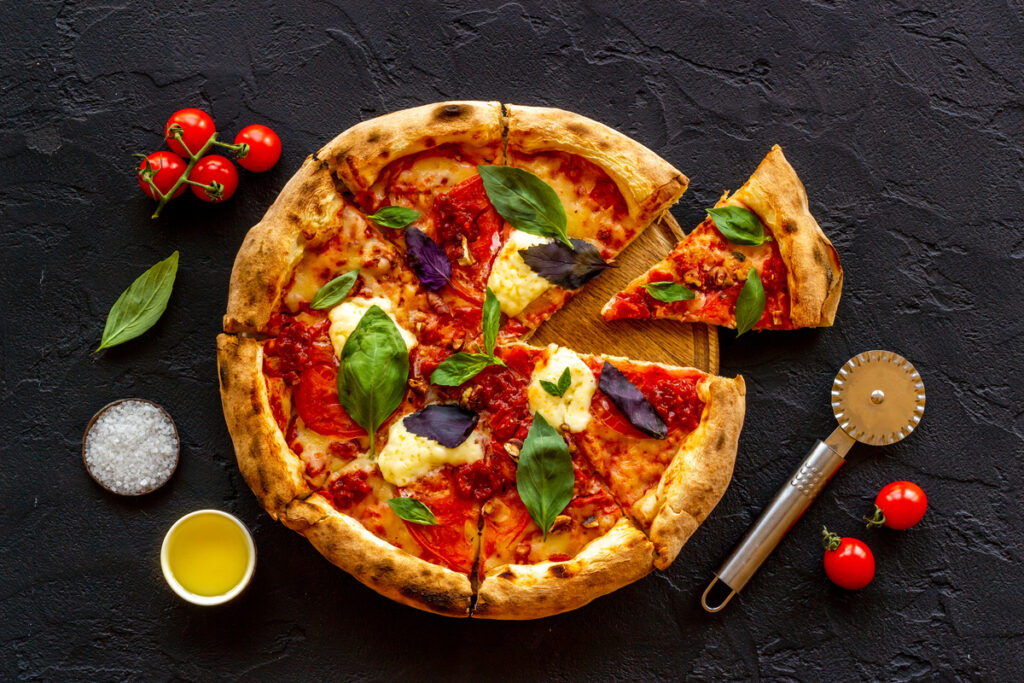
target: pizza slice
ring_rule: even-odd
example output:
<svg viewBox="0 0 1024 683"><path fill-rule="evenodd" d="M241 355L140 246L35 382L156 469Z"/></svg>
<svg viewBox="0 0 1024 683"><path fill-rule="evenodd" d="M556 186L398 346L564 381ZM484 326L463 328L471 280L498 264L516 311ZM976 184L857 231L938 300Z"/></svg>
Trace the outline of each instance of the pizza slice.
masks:
<svg viewBox="0 0 1024 683"><path fill-rule="evenodd" d="M480 311L491 266L511 229L489 202L477 167L504 164L501 106L496 102L452 102L441 105L430 105L384 115L353 126L326 145L316 156L326 160L348 195L397 248L421 285L424 301L417 313L421 339L427 344L446 344L460 348L462 343L479 335Z"/></svg>
<svg viewBox="0 0 1024 683"><path fill-rule="evenodd" d="M562 223L570 245L511 220L514 225L494 264L488 283L501 302L502 312L510 318L508 325L520 336L526 336L563 305L581 286L607 268L617 255L685 192L689 179L654 152L625 135L591 119L559 109L506 105L507 146L505 164L528 172L550 188L565 213Z"/></svg>
<svg viewBox="0 0 1024 683"><path fill-rule="evenodd" d="M738 192L723 195L706 219L682 240L669 255L614 296L601 310L605 320L665 318L736 328L741 334L750 329L787 329L828 326L833 323L842 288L843 273L837 253L809 212L805 189L778 146L774 147Z"/></svg>

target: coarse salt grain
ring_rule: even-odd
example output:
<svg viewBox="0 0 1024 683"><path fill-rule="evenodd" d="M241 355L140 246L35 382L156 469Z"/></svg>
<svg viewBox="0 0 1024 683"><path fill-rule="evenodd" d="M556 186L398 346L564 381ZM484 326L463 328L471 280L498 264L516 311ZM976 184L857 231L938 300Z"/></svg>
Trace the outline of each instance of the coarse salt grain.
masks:
<svg viewBox="0 0 1024 683"><path fill-rule="evenodd" d="M149 402L129 399L105 409L93 423L86 436L84 451L85 462L90 473L101 485L118 494L142 494L163 485L173 473L178 459L179 443L174 424L164 411Z"/></svg>

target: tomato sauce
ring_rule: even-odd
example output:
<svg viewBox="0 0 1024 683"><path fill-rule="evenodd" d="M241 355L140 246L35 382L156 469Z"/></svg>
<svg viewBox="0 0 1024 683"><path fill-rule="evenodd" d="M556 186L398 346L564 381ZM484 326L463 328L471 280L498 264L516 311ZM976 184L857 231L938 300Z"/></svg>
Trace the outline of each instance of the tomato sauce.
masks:
<svg viewBox="0 0 1024 683"><path fill-rule="evenodd" d="M675 431L686 433L693 431L699 423L705 404L698 395L697 386L707 375L697 370L668 370L655 366L646 366L638 370L622 364L616 367L631 381L665 422L670 432ZM609 428L632 438L650 438L635 428L603 392L597 391L592 402L592 413ZM590 359L588 363L599 382L603 362L597 359Z"/></svg>
<svg viewBox="0 0 1024 683"><path fill-rule="evenodd" d="M343 512L361 501L373 490L368 482L368 472L361 470L353 470L342 475L329 484L327 490L322 493L330 498L335 508Z"/></svg>
<svg viewBox="0 0 1024 683"><path fill-rule="evenodd" d="M271 322L271 328L279 330L276 336L267 342L264 348L264 372L270 377L281 377L289 384L295 384L304 370L317 363L332 365L336 365L334 350L329 337L330 320L325 317L311 324L301 322L290 316L278 315Z"/></svg>

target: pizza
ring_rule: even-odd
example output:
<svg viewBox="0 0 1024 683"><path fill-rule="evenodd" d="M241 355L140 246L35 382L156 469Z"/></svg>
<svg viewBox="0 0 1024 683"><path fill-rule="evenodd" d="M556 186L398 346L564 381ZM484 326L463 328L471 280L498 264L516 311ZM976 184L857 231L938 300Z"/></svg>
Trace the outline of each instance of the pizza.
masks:
<svg viewBox="0 0 1024 683"><path fill-rule="evenodd" d="M232 271L223 332L218 338L218 367L223 408L240 471L271 517L305 536L325 557L380 594L413 607L449 616L528 620L574 609L669 564L719 500L730 480L744 411L745 383L698 370L527 344L528 336L682 195L687 178L644 146L604 125L567 111L485 102L447 102L396 112L357 124L309 157L243 242Z"/></svg>
<svg viewBox="0 0 1024 683"><path fill-rule="evenodd" d="M606 320L666 318L736 328L741 334L750 329L787 329L832 326L842 289L843 272L836 251L809 211L805 188L776 144L738 192L723 195L704 221L678 244L669 255L614 296L601 311Z"/></svg>

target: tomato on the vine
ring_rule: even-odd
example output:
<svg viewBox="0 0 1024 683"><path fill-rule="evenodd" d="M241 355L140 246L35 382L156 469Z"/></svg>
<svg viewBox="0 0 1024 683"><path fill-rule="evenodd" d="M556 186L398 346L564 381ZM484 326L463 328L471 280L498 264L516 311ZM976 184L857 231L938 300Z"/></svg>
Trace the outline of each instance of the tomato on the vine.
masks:
<svg viewBox="0 0 1024 683"><path fill-rule="evenodd" d="M826 573L831 581L842 588L853 590L864 588L872 581L875 571L875 561L872 553L866 544L855 538L845 537L841 538L823 527L824 565Z"/></svg>
<svg viewBox="0 0 1024 683"><path fill-rule="evenodd" d="M165 125L164 136L169 147L176 153L184 157L189 157L198 153L216 131L215 125L212 118L208 113L196 108L186 108L173 113ZM174 137L171 130L172 126L178 126L181 130L181 141Z"/></svg>
<svg viewBox="0 0 1024 683"><path fill-rule="evenodd" d="M154 199L159 199L144 176L148 174L161 194L165 194L170 191L179 178L185 173L187 165L184 159L176 154L166 151L159 151L147 155L139 164L138 182L140 187L147 195ZM173 196L177 197L184 192L185 187L183 183L175 192Z"/></svg>
<svg viewBox="0 0 1024 683"><path fill-rule="evenodd" d="M246 144L249 148L245 156L238 157L236 162L244 168L253 172L263 172L268 170L276 164L281 154L281 141L275 132L267 126L259 124L253 124L242 129L234 139L234 145Z"/></svg>
<svg viewBox="0 0 1024 683"><path fill-rule="evenodd" d="M882 488L875 500L875 509L872 517L864 517L868 528L875 528L883 525L896 530L905 530L917 524L923 517L927 509L927 497L920 487L910 481L895 481Z"/></svg>
<svg viewBox="0 0 1024 683"><path fill-rule="evenodd" d="M189 180L212 188L191 185L193 193L203 201L214 203L221 202L231 197L237 189L239 178L237 170L229 159L219 155L208 155L198 161L189 176Z"/></svg>

